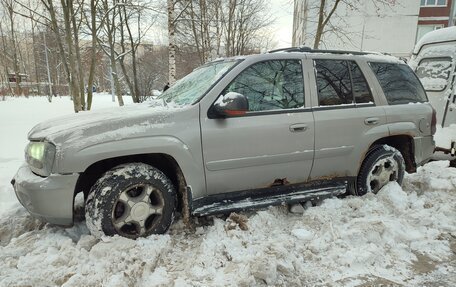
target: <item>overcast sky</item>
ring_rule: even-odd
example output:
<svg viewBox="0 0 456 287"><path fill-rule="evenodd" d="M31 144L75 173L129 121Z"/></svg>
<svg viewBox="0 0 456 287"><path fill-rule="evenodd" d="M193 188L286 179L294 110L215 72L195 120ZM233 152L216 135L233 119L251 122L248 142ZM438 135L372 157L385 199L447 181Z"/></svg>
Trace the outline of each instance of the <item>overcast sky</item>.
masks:
<svg viewBox="0 0 456 287"><path fill-rule="evenodd" d="M276 48L291 47L292 41L293 10L293 0L269 0L264 2L266 2L267 6L270 10L268 11L275 20L270 28L271 32L274 33L274 41L278 42ZM167 24L166 19L164 16L161 20L161 25L156 29L152 29L149 35L146 39L151 42L160 44L161 43L167 44L167 30L166 26Z"/></svg>
<svg viewBox="0 0 456 287"><path fill-rule="evenodd" d="M278 48L291 47L292 41L292 35L293 13L293 0L270 0L271 6L271 14L277 19L273 25L273 30L275 34L275 39L278 43Z"/></svg>

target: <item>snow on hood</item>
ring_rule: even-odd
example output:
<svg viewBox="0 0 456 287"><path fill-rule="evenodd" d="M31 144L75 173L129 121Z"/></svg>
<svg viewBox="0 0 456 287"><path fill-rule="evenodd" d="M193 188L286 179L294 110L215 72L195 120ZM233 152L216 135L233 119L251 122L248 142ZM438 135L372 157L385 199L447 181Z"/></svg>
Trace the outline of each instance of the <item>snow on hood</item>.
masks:
<svg viewBox="0 0 456 287"><path fill-rule="evenodd" d="M75 114L55 118L41 123L37 125L29 132L28 136L30 140L41 140L45 139L56 144L67 142L74 142L84 138L84 139L97 137L99 139L106 137L120 137L134 133L144 131L146 127L155 126L162 126L166 124L169 117L178 108L167 106L162 106L156 102L137 104L121 107L102 109L95 112L82 112Z"/></svg>
<svg viewBox="0 0 456 287"><path fill-rule="evenodd" d="M425 34L416 45L413 54L417 54L423 45L429 44L431 43L456 40L456 26L452 27L451 27L439 29Z"/></svg>

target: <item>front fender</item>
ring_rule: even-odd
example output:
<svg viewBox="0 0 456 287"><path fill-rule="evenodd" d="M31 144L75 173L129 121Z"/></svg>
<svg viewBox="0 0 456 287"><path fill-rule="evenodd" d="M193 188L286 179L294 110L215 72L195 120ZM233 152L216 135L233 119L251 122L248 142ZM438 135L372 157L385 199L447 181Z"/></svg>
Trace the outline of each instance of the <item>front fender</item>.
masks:
<svg viewBox="0 0 456 287"><path fill-rule="evenodd" d="M176 137L170 136L149 136L145 137L129 138L113 141L95 144L83 148L79 150L68 149L60 152L57 159L54 168L58 173L82 173L91 165L102 160L119 157L142 154L155 154L159 153L166 154L174 158L179 165L183 173L187 183L192 188L194 198L205 194L205 190L204 173L201 152L200 141L195 140L192 146L186 144Z"/></svg>

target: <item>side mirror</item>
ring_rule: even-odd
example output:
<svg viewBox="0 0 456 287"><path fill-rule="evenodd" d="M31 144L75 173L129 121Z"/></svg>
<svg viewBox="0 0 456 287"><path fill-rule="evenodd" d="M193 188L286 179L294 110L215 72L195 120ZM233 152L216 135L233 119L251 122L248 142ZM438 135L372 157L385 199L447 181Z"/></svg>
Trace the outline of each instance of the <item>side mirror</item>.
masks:
<svg viewBox="0 0 456 287"><path fill-rule="evenodd" d="M249 110L249 106L247 98L243 95L239 93L233 92L229 92L226 94L220 96L214 104L212 108L212 115L217 118L218 116L223 118L244 115Z"/></svg>

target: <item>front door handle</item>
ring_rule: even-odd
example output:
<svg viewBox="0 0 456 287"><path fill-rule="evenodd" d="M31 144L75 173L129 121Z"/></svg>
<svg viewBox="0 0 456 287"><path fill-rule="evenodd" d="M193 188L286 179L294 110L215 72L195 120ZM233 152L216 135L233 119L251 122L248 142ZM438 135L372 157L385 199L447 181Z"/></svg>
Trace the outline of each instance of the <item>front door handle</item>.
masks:
<svg viewBox="0 0 456 287"><path fill-rule="evenodd" d="M366 118L364 122L365 122L366 125L374 125L378 124L379 120L379 118L373 117L369 118Z"/></svg>
<svg viewBox="0 0 456 287"><path fill-rule="evenodd" d="M301 132L306 131L308 127L307 125L302 123L300 123L296 124L290 125L289 130L292 132Z"/></svg>

